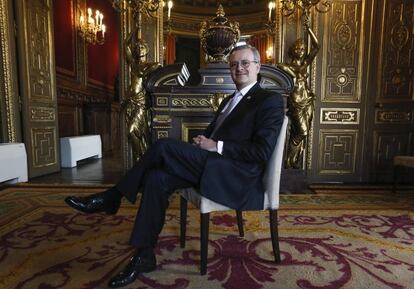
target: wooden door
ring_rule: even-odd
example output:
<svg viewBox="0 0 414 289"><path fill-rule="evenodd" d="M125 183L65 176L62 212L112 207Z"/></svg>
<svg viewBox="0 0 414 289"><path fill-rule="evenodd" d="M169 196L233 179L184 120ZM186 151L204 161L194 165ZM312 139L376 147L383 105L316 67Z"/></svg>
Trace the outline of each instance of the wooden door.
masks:
<svg viewBox="0 0 414 289"><path fill-rule="evenodd" d="M369 54L371 47L372 32L370 28L372 17L373 1L335 1L329 12L318 17L323 17L323 21L319 22L319 31L318 36L321 46L317 61L313 66L317 68L311 76L315 83L317 98L316 97L313 133L311 137L310 149L311 153L307 156L308 177L311 182L360 182L365 180L365 174L363 158L364 150L367 118L365 112L369 97L366 84L368 80L369 66Z"/></svg>
<svg viewBox="0 0 414 289"><path fill-rule="evenodd" d="M57 114L54 45L53 30L53 18L52 0L16 0L14 4L16 18L19 67L19 85L22 104L23 137L27 152L28 160L29 178L55 172L60 170L59 145Z"/></svg>
<svg viewBox="0 0 414 289"><path fill-rule="evenodd" d="M371 182L388 182L392 180L392 168L393 157L397 155L413 155L414 151L413 135L414 131L414 121L413 117L414 107L414 4L412 0L385 0L378 2L376 9L377 20L375 24L375 31L378 31L373 52L373 67L370 84L371 100L368 110L370 136L368 136L367 163L371 164L370 177ZM412 182L412 178L407 173L406 180Z"/></svg>

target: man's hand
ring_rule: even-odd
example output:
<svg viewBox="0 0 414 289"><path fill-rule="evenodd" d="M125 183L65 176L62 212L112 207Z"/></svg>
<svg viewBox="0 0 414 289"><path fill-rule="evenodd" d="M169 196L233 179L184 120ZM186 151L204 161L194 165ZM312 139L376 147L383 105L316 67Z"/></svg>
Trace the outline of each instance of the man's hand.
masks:
<svg viewBox="0 0 414 289"><path fill-rule="evenodd" d="M202 149L215 152L217 151L217 142L202 135L197 135L199 136L193 137L193 145L197 146Z"/></svg>

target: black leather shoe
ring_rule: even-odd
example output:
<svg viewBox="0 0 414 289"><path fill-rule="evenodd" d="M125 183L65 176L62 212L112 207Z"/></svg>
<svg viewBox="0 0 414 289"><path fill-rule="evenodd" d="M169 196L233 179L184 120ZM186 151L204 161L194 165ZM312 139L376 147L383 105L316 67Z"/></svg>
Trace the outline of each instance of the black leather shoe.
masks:
<svg viewBox="0 0 414 289"><path fill-rule="evenodd" d="M138 255L134 255L130 260L126 267L109 281L108 286L110 288L116 288L125 286L135 281L138 277L140 273L144 273L154 271L156 268L156 260L155 255L148 257L144 258Z"/></svg>
<svg viewBox="0 0 414 289"><path fill-rule="evenodd" d="M94 194L86 197L82 197L70 196L65 198L65 202L71 207L82 212L87 213L91 213L104 212L108 214L116 214L119 208L120 204L120 200L116 200L111 202L105 200L105 196L104 193Z"/></svg>

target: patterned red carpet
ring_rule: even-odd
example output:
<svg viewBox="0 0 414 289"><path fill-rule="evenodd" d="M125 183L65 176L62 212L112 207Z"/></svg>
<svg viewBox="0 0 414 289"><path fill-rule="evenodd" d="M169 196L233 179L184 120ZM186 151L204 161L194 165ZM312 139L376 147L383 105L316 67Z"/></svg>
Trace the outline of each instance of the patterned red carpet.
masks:
<svg viewBox="0 0 414 289"><path fill-rule="evenodd" d="M124 288L229 288L240 289L279 288L283 289L296 288L413 288L414 276L414 199L403 195L359 194L331 194L324 195L285 195L281 197L281 208L279 212L279 230L282 261L280 265L272 262L267 213L245 213L246 238L238 238L233 211L213 215L210 227L210 239L208 273L204 276L199 275L198 261L199 239L199 211L189 209L188 240L185 250L180 248L178 242L179 213L177 200L173 198L157 250L158 270L141 276L135 283ZM124 203L117 216L79 214L64 205L63 199L70 194L88 194L102 190L102 188L28 187L5 188L0 194L0 289L20 288L31 289L71 288L76 289L105 288L109 278L124 267L132 251L127 243L137 206Z"/></svg>

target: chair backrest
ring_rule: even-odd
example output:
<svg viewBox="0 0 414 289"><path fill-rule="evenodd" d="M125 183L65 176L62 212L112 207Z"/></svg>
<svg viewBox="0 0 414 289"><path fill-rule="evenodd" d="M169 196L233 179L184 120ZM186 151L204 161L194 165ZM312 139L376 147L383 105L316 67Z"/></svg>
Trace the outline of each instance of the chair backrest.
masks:
<svg viewBox="0 0 414 289"><path fill-rule="evenodd" d="M288 117L285 116L275 148L269 161L268 161L263 180L264 186L265 188L264 209L270 209L268 208L277 209L279 206L279 191L281 170L286 133L288 121ZM184 198L200 209L201 213L207 213L215 211L222 211L229 210L232 209L201 196L195 188L191 187L190 188L180 189L179 192Z"/></svg>
<svg viewBox="0 0 414 289"><path fill-rule="evenodd" d="M277 142L275 148L269 161L268 161L263 179L263 183L265 188L265 196L264 209L277 209L279 206L279 199L280 181L284 148L285 146L286 134L288 121L288 117L285 115L283 122Z"/></svg>

